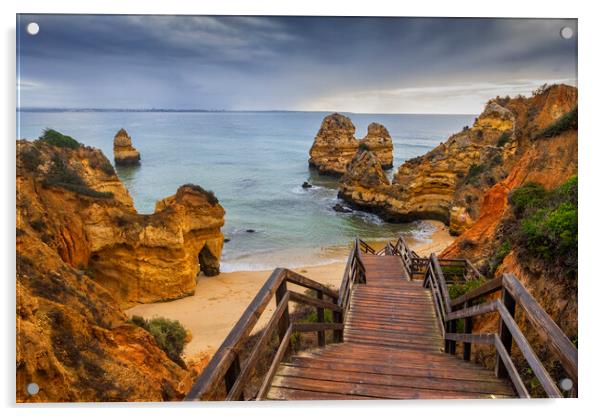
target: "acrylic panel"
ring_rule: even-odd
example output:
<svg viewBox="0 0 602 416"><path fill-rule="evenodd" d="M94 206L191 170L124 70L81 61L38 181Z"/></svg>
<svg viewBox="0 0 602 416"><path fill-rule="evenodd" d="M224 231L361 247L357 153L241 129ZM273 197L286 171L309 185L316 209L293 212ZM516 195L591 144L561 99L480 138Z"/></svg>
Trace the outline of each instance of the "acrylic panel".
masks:
<svg viewBox="0 0 602 416"><path fill-rule="evenodd" d="M272 16L66 15L17 15L16 300L16 402L73 402L219 400L498 399L578 396L577 351L577 19L548 19Z"/></svg>

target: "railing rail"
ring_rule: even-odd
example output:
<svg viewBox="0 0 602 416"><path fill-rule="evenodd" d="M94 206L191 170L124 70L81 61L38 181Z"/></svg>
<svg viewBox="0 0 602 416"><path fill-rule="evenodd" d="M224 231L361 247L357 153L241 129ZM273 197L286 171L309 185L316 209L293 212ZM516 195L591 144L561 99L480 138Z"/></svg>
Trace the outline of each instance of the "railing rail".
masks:
<svg viewBox="0 0 602 416"><path fill-rule="evenodd" d="M568 338L513 274L507 274L489 281L468 293L451 301L447 287L449 278L444 274L441 265L450 266L459 262L439 259L433 253L429 259L429 265L426 272L423 285L432 291L435 309L445 341L445 352L456 355L456 342L463 342L463 359L471 360L471 344L486 344L494 346L496 350L496 374L500 377L509 377L520 397L530 397L528 392L512 360L511 350L514 343L521 353L544 390L549 397L563 397L558 387L535 353L514 319L516 306L521 307L528 321L532 324L540 338L549 346L573 382L572 396L577 394L578 369L577 364L577 349ZM473 318L489 313L497 313L499 317L499 329L497 334L478 333L472 335ZM480 272L467 260L464 267L469 271L463 275L465 279L480 277ZM475 304L479 299L500 292L502 297L486 303ZM464 333L457 333L458 320L463 320Z"/></svg>
<svg viewBox="0 0 602 416"><path fill-rule="evenodd" d="M342 342L345 317L353 287L356 283L365 283L366 275L360 252L361 240L356 239L349 256L339 293L326 286L288 269L279 268L275 269L245 311L186 396L185 401L214 398L220 388L225 388L225 400L245 400L245 389L262 353L264 353L270 341L277 331L279 341L276 353L255 397L258 401L265 398L272 380L281 361L285 359L290 349L291 337L294 332L317 332L318 346L325 346L326 340L325 331L333 331L333 342ZM241 357L242 349L259 319L269 303L275 296L277 305L268 322L243 363ZM313 323L291 322L289 311L290 301L315 307L317 311L317 322ZM287 283L315 291L316 296L312 297L294 291L287 287ZM324 313L325 309L332 310L333 322L324 322Z"/></svg>

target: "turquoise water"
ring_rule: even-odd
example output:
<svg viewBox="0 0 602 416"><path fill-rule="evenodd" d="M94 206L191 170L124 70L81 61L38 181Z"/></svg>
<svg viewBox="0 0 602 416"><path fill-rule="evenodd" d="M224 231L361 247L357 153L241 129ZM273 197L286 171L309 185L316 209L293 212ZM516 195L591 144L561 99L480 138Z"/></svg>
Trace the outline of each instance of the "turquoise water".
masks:
<svg viewBox="0 0 602 416"><path fill-rule="evenodd" d="M325 263L344 255L343 248L357 235L367 239L393 238L401 232L428 239L429 225L419 222L404 224L386 224L370 213L338 213L331 209L337 201L337 180L316 176L307 166L308 152L325 113L315 112L221 112L217 113L167 112L19 112L18 132L19 138L36 139L44 128L51 127L87 145L99 147L112 162L112 140L118 129L124 127L133 139L134 145L141 153L141 166L116 170L129 191L139 212L152 213L157 200L173 194L181 184L194 183L214 191L226 211L225 237L231 240L225 244L222 261L222 271L265 269L280 266L290 267ZM404 160L423 154L472 122L474 115L413 115L347 114L356 126L356 138L364 137L369 122L378 122L387 127L394 141L395 170ZM304 190L300 185L305 181L313 182L314 188ZM257 231L248 234L248 228Z"/></svg>

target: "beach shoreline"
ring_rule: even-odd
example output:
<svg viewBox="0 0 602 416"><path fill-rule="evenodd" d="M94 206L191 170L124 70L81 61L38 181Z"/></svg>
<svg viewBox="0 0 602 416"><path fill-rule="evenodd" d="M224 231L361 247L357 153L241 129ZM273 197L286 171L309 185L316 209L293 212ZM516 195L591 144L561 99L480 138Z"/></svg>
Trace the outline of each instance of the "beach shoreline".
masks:
<svg viewBox="0 0 602 416"><path fill-rule="evenodd" d="M269 276L272 270L252 270L246 271L223 272L217 276L200 278L194 295L173 301L137 305L125 311L129 318L136 315L146 318L162 317L179 321L191 333L191 341L185 346L183 357L185 361L194 363L200 360L204 362L216 351L253 298ZM408 238L407 244L421 256L427 256L431 253L439 253L454 241L445 225L436 221L426 221L433 226L433 233L426 239ZM337 290L340 284L345 266L345 259L336 258L331 263L322 265L290 268L296 272ZM275 307L275 301L272 300L260 318L254 330L260 330L268 320Z"/></svg>

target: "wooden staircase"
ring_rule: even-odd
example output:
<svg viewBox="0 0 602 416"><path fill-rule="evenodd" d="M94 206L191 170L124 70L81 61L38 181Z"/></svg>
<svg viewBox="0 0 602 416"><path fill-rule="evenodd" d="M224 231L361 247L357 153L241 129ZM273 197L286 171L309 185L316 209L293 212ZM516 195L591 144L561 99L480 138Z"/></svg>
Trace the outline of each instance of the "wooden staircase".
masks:
<svg viewBox="0 0 602 416"><path fill-rule="evenodd" d="M434 254L427 258L418 257L401 238L394 244L389 243L379 252L357 238L349 256L339 293L287 269L276 269L252 302L187 395L186 400L214 400L220 398L216 392L223 388L225 400L344 400L367 399L434 399L530 397L513 362L511 349L514 342L549 397L564 397L557 386L559 380L553 380L537 357L513 319L516 306L522 307L526 317L555 353L574 384L569 395L577 396L577 350L514 276L508 275L487 281L484 285L454 300L450 299L447 288L448 283L483 277L466 259L438 259ZM244 393L259 359L276 331L280 340L269 369L262 377L261 386L252 393ZM277 307L251 352L242 360L242 347L272 297L276 298ZM472 344L492 345L497 353L496 370L492 371L470 361ZM472 318L487 313L498 313L500 318L499 333L472 334ZM290 322L288 302L296 302L316 307L318 323ZM294 332L316 332L318 348L291 356L291 337ZM316 296L309 296L293 291L290 285L311 289ZM326 345L325 331L332 331L333 344ZM332 310L333 322L325 322L325 309ZM462 355L456 354L457 342L462 344ZM462 322L463 332L457 333L458 322ZM414 280L417 273L423 276L422 280Z"/></svg>
<svg viewBox="0 0 602 416"><path fill-rule="evenodd" d="M281 363L266 398L277 400L323 399L334 400L369 399L411 399L498 398L515 396L515 392L507 381L496 378L492 372L444 353L444 341L438 324L431 292L424 288L421 281L409 281L399 257L364 254L362 260L366 269L366 284L357 286L353 292L344 329L344 342L294 356L289 363Z"/></svg>

